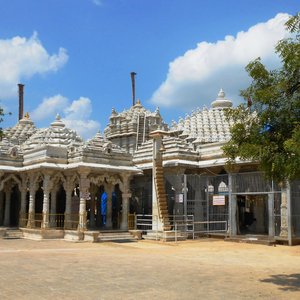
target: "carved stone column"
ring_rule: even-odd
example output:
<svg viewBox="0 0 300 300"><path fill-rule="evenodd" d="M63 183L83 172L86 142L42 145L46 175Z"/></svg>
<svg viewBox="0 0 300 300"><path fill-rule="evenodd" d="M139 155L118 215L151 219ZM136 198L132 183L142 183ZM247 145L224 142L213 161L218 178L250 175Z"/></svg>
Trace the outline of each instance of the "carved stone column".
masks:
<svg viewBox="0 0 300 300"><path fill-rule="evenodd" d="M123 230L128 230L128 218L129 204L129 200L131 196L131 193L122 193L122 215L120 227Z"/></svg>
<svg viewBox="0 0 300 300"><path fill-rule="evenodd" d="M128 220L129 204L129 200L131 196L130 189L129 190L131 175L129 174L124 174L122 177L122 183L120 186L122 193L122 212L120 228L123 230L128 230Z"/></svg>
<svg viewBox="0 0 300 300"><path fill-rule="evenodd" d="M283 186L285 187L282 187L281 201L281 205L280 209L281 213L281 222L280 233L280 237L288 238L288 204L289 190L288 186Z"/></svg>
<svg viewBox="0 0 300 300"><path fill-rule="evenodd" d="M4 226L9 226L10 224L10 215L11 199L11 188L7 188L5 191L5 204L4 221Z"/></svg>
<svg viewBox="0 0 300 300"><path fill-rule="evenodd" d="M50 175L49 173L44 175L43 186L43 213L43 220L41 226L44 230L45 229L50 227L49 220L49 201L50 185Z"/></svg>
<svg viewBox="0 0 300 300"><path fill-rule="evenodd" d="M20 215L19 226L22 227L26 225L24 221L26 218L26 199L27 189L26 187L22 187L20 191L21 193L21 200Z"/></svg>
<svg viewBox="0 0 300 300"><path fill-rule="evenodd" d="M235 187L232 186L232 175L230 172L228 175L228 181L229 201L229 212L228 229L228 233L230 236L234 236L238 234L239 232L238 224L239 222L237 220L238 216L237 209L237 195L233 194L232 195L232 190L235 190Z"/></svg>
<svg viewBox="0 0 300 300"><path fill-rule="evenodd" d="M66 192L66 200L65 217L64 226L66 229L70 228L71 215L72 199L73 186L70 177L67 178L67 183L64 187Z"/></svg>
<svg viewBox="0 0 300 300"><path fill-rule="evenodd" d="M82 172L80 178L80 196L79 215L79 221L78 230L81 231L85 231L87 228L87 223L86 225L87 220L86 205L86 201L89 195L89 192L90 180L87 178L88 172Z"/></svg>
<svg viewBox="0 0 300 300"><path fill-rule="evenodd" d="M35 223L35 201L36 185L31 180L30 184L29 193L29 203L28 216L28 220L27 227L32 228L30 227L34 227Z"/></svg>

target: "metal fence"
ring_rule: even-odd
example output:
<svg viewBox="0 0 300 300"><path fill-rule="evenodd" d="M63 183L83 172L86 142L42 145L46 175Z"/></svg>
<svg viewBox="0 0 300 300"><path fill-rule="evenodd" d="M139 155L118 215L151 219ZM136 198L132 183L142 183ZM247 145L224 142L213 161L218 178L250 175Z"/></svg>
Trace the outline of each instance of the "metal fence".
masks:
<svg viewBox="0 0 300 300"><path fill-rule="evenodd" d="M190 238L194 239L198 236L201 236L209 234L218 233L226 234L228 229L228 223L226 220L220 221L195 221L193 215L186 215L188 216L180 215L170 215L169 217L171 228L167 233L162 231L163 237L173 231L175 241L181 238ZM144 235L152 235L157 241L158 235L157 216L154 220L152 215L135 215L135 229L142 231Z"/></svg>
<svg viewBox="0 0 300 300"><path fill-rule="evenodd" d="M79 214L50 214L48 215L49 219L49 228L56 229L71 229L76 230L78 226L79 218ZM31 218L29 218L29 214L24 214L20 216L19 221L19 227L40 228L42 227L43 218L43 214L39 213L40 214L33 214Z"/></svg>

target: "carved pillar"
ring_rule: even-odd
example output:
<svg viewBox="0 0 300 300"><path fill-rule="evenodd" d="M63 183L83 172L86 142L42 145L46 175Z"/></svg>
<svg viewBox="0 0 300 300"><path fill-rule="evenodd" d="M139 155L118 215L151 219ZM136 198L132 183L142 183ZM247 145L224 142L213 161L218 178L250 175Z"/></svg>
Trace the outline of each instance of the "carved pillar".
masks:
<svg viewBox="0 0 300 300"><path fill-rule="evenodd" d="M26 200L27 188L23 186L21 189L21 200L20 215L19 226L22 227L26 225L24 222L24 221L26 218Z"/></svg>
<svg viewBox="0 0 300 300"><path fill-rule="evenodd" d="M270 237L274 237L275 235L275 225L274 208L274 193L269 193L268 196L268 213L269 217L268 228L268 234Z"/></svg>
<svg viewBox="0 0 300 300"><path fill-rule="evenodd" d="M122 196L122 212L120 228L123 230L128 230L128 218L129 204L129 200L131 196L130 189L129 191L130 181L130 176L129 174L125 174L124 176L123 174L123 183L121 184Z"/></svg>
<svg viewBox="0 0 300 300"><path fill-rule="evenodd" d="M78 230L81 231L85 231L87 227L86 225L87 220L86 205L86 199L88 198L89 194L89 190L90 182L88 178L87 177L88 173L86 172L82 172L80 178L80 196L79 215L79 221Z"/></svg>
<svg viewBox="0 0 300 300"><path fill-rule="evenodd" d="M10 224L10 215L11 199L11 188L7 188L5 191L5 204L4 221L4 226L9 226Z"/></svg>
<svg viewBox="0 0 300 300"><path fill-rule="evenodd" d="M66 200L65 217L64 226L66 229L71 228L71 223L70 225L71 217L72 197L73 187L70 176L67 179L67 183L65 187L64 186L66 193Z"/></svg>
<svg viewBox="0 0 300 300"><path fill-rule="evenodd" d="M30 227L34 227L35 219L35 201L36 185L31 180L30 184L29 193L29 203L28 216L28 220L27 227L32 228Z"/></svg>
<svg viewBox="0 0 300 300"><path fill-rule="evenodd" d="M232 186L232 175L230 172L228 175L228 181L229 197L229 213L228 228L228 232L230 236L234 236L237 235L238 231L237 224L238 224L237 220L238 216L237 211L237 196L234 194L232 194L232 190L236 188Z"/></svg>
<svg viewBox="0 0 300 300"><path fill-rule="evenodd" d="M49 202L50 184L50 174L46 174L44 175L43 186L43 212L42 210L43 216L43 220L41 226L41 227L45 229L50 227L49 220Z"/></svg>
<svg viewBox="0 0 300 300"><path fill-rule="evenodd" d="M129 202L129 198L131 197L131 193L122 193L122 215L120 227L123 230L128 230L128 220Z"/></svg>
<svg viewBox="0 0 300 300"><path fill-rule="evenodd" d="M287 186L283 186L281 190L281 198L280 213L281 217L280 230L280 236L286 238L288 238L288 202L289 190Z"/></svg>

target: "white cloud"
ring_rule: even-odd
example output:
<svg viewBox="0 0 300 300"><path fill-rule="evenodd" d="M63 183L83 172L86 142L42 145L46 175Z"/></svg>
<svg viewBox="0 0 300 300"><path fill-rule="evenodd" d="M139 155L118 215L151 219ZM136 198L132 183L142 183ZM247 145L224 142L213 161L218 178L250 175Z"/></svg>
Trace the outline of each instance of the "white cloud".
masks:
<svg viewBox="0 0 300 300"><path fill-rule="evenodd" d="M216 43L200 42L195 49L189 50L182 56L177 58L169 64L169 68L166 80L161 85L154 93L151 99L152 103L162 106L169 107L181 107L186 109L190 109L205 104L209 104L215 99L218 92L221 87L227 92L227 96L234 100L238 99L239 90L243 89L249 84L250 80L244 68L253 59L260 57L267 66L272 68L278 66L279 60L274 51L274 47L279 40L289 35L285 30L284 25L290 15L281 13L265 23L260 23L250 28L247 32L242 31L237 34L236 37L228 36Z"/></svg>
<svg viewBox="0 0 300 300"><path fill-rule="evenodd" d="M98 6L101 6L103 4L102 0L93 0L93 3Z"/></svg>
<svg viewBox="0 0 300 300"><path fill-rule="evenodd" d="M61 68L66 63L68 59L67 51L63 48L59 48L58 53L50 55L39 40L36 32L29 38L17 36L10 39L0 39L0 99L8 99L15 96L17 88L15 84L26 78L30 78L36 74L41 74L49 72L54 72Z"/></svg>
<svg viewBox="0 0 300 300"><path fill-rule="evenodd" d="M54 121L56 114L60 114L62 116L62 120L68 128L75 130L82 138L87 139L93 137L100 128L100 123L94 120L90 119L92 111L92 107L91 100L85 97L81 97L77 100L71 101L59 94L52 97L45 98L42 102L37 108L30 113L30 115L33 121L42 121L43 124Z"/></svg>
<svg viewBox="0 0 300 300"><path fill-rule="evenodd" d="M100 123L96 121L89 119L92 112L92 107L90 98L81 97L77 100L74 100L69 107L65 108L64 111L65 117L64 115L63 121L67 127L74 129L79 135L85 139L92 138L100 128Z"/></svg>
<svg viewBox="0 0 300 300"><path fill-rule="evenodd" d="M49 117L55 116L57 112L58 113L64 110L68 106L69 102L67 98L59 94L52 97L46 98L44 98L42 102L35 110L31 112L30 117L35 121L43 120Z"/></svg>

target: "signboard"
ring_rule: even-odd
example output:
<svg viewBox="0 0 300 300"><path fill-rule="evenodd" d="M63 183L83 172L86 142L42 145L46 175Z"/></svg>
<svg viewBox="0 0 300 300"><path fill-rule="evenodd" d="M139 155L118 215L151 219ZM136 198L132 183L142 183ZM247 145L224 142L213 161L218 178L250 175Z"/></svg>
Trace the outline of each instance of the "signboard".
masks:
<svg viewBox="0 0 300 300"><path fill-rule="evenodd" d="M176 202L179 203L183 203L184 201L184 194L177 194L176 197Z"/></svg>
<svg viewBox="0 0 300 300"><path fill-rule="evenodd" d="M213 204L214 206L221 205L225 205L225 196L223 195L214 195L213 198Z"/></svg>

